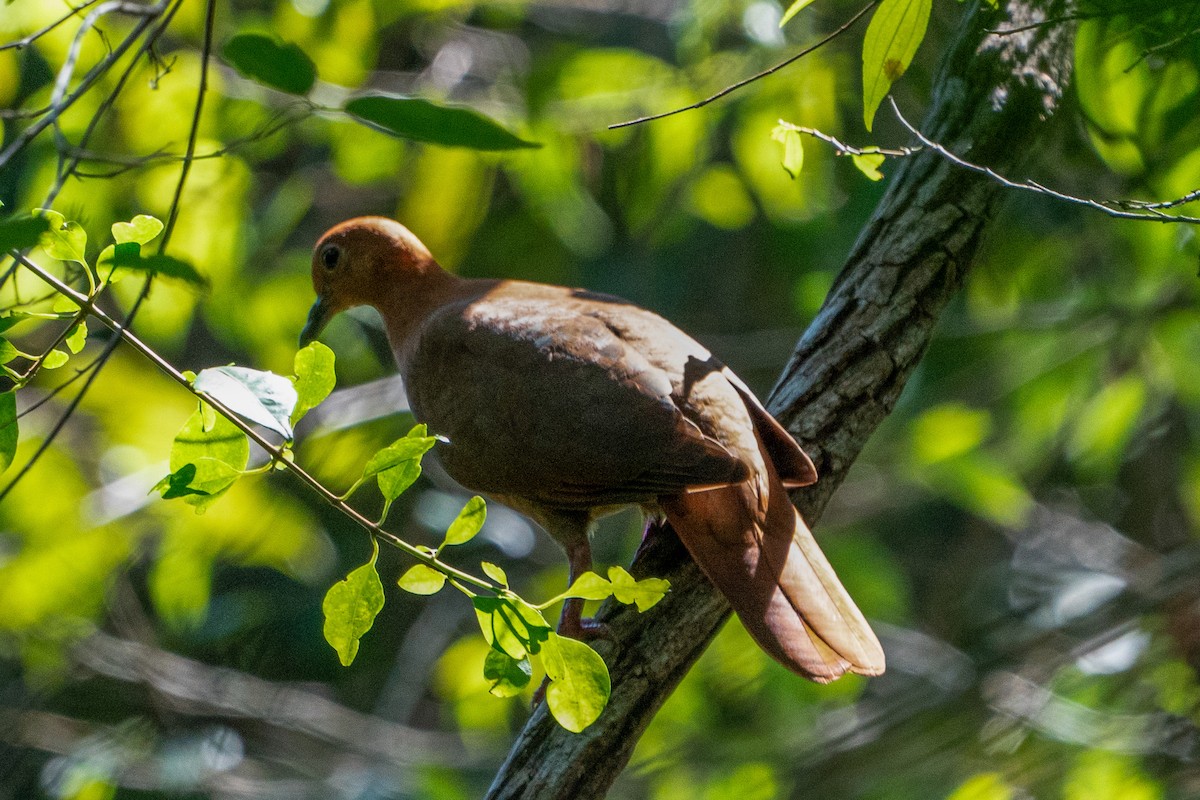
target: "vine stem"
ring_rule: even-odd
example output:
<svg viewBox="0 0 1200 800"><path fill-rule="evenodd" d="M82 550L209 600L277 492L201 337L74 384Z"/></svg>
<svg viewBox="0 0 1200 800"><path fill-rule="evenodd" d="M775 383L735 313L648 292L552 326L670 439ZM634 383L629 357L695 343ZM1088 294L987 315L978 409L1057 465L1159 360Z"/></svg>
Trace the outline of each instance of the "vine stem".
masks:
<svg viewBox="0 0 1200 800"><path fill-rule="evenodd" d="M92 299L74 289L38 265L21 256L20 263L63 295L68 297L111 330L127 344L152 363L158 369L192 394L213 407L266 452L273 461L281 464L331 505L352 519L372 535L395 547L416 560L456 580L489 592L500 594L501 588L454 567L422 551L364 516L291 459L287 449L274 444L252 426L241 419L221 400L206 393L196 390L186 376L125 326L95 305Z"/></svg>

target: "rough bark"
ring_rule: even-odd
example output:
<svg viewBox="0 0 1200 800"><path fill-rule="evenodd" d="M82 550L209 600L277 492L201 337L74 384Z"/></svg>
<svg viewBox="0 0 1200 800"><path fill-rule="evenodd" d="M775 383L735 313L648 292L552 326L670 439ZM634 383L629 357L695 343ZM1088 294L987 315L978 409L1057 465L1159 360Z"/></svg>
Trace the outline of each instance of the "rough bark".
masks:
<svg viewBox="0 0 1200 800"><path fill-rule="evenodd" d="M955 166L933 152L904 160L857 242L817 318L802 338L770 398L769 408L797 437L816 461L821 480L794 497L809 523L814 523L870 435L889 413L932 337L938 317L960 285L1004 190L988 177ZM542 707L529 720L493 783L488 798L585 800L604 796L628 760L641 733L729 615L729 605L711 588L674 537L658 536L647 540L634 563L633 574L667 577L673 587L665 599L644 615L623 606L607 605L598 616L609 625L619 645L598 644L614 678L610 704L600 719L582 734L570 734L557 726ZM1000 37L986 31L1063 17L1064 3L1053 0L1038 4L1010 2L1002 13L976 3L969 6L940 66L922 132L968 160L1008 172L1028 154L1061 95L1070 68L1070 29L1052 25Z"/></svg>

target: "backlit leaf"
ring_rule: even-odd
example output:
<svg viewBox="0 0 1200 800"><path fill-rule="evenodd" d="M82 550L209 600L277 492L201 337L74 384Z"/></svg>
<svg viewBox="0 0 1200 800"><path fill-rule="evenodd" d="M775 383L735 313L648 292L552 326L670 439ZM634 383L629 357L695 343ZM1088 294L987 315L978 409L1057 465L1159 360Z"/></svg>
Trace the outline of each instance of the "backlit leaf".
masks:
<svg viewBox="0 0 1200 800"><path fill-rule="evenodd" d="M129 222L117 222L110 227L114 240L117 244L134 243L144 245L156 238L164 227L163 223L155 217L148 215L137 215Z"/></svg>
<svg viewBox="0 0 1200 800"><path fill-rule="evenodd" d="M320 404L332 391L336 382L334 367L335 360L333 351L319 342L314 341L298 351L294 360L295 376L293 380L297 394L296 406L291 415L291 421L294 425L312 408Z"/></svg>
<svg viewBox="0 0 1200 800"><path fill-rule="evenodd" d="M591 600L602 600L612 595L614 587L610 581L594 572L585 572L576 579L562 597L573 597Z"/></svg>
<svg viewBox="0 0 1200 800"><path fill-rule="evenodd" d="M508 580L505 571L497 565L489 562L482 562L481 567L485 574L497 583L506 587L508 586Z"/></svg>
<svg viewBox="0 0 1200 800"><path fill-rule="evenodd" d="M345 106L346 112L357 119L401 138L447 146L464 147L479 150L505 150L536 147L541 145L521 139L493 120L471 109L436 104L424 99L393 95L374 94L353 98Z"/></svg>
<svg viewBox="0 0 1200 800"><path fill-rule="evenodd" d="M205 287L208 283L207 279L197 271L195 267L184 261L169 255L159 254L144 256L140 254L140 247L131 242L117 245L112 252L110 261L104 258L100 259L100 267L106 266L151 273L155 275L178 279L199 287Z"/></svg>
<svg viewBox="0 0 1200 800"><path fill-rule="evenodd" d="M489 692L496 697L511 697L517 695L530 681L532 670L528 658L516 659L494 649L490 649L485 659L483 674L485 679L489 682Z"/></svg>
<svg viewBox="0 0 1200 800"><path fill-rule="evenodd" d="M354 660L358 652L361 637L370 630L376 617L384 604L384 591L375 566L379 546L372 540L372 555L367 563L350 572L348 576L331 587L323 600L322 609L325 619L323 630L325 639L335 650L343 666L349 666Z"/></svg>
<svg viewBox="0 0 1200 800"><path fill-rule="evenodd" d="M421 595L433 595L442 589L446 581L446 575L424 564L417 564L409 569L398 581L399 587L411 593Z"/></svg>
<svg viewBox="0 0 1200 800"><path fill-rule="evenodd" d="M419 460L411 459L379 473L377 479L380 490L386 501L390 502L395 500L415 482L420 475L422 470Z"/></svg>
<svg viewBox="0 0 1200 800"><path fill-rule="evenodd" d="M816 0L796 0L788 8L782 17L779 23L780 29L797 14L805 8L812 4Z"/></svg>
<svg viewBox="0 0 1200 800"><path fill-rule="evenodd" d="M797 178L802 168L804 157L801 135L798 131L787 126L779 125L772 131L772 138L783 145L782 166L791 178Z"/></svg>
<svg viewBox="0 0 1200 800"><path fill-rule="evenodd" d="M46 354L42 362L42 366L46 369L56 369L62 367L69 361L69 357L67 353L58 349L54 349Z"/></svg>
<svg viewBox="0 0 1200 800"><path fill-rule="evenodd" d="M374 454L365 466L362 477L364 479L393 468L413 459L419 460L421 456L436 444L437 438L426 435L426 425L420 424L411 429L407 435L397 440Z"/></svg>
<svg viewBox="0 0 1200 800"><path fill-rule="evenodd" d="M463 544L473 538L479 531L485 522L487 513L485 500L479 496L474 496L468 501L448 528L442 546Z"/></svg>
<svg viewBox="0 0 1200 800"><path fill-rule="evenodd" d="M567 730L578 733L593 723L606 706L611 690L610 676L603 660L591 647L580 642L551 632L541 650L542 663L550 681L546 693L546 699L551 715Z"/></svg>
<svg viewBox="0 0 1200 800"><path fill-rule="evenodd" d="M235 482L247 465L249 456L249 441L245 434L223 416L213 413L211 407L203 403L189 418L176 436L171 449L169 466L173 474L154 488L159 491L172 490L200 512L221 495Z"/></svg>
<svg viewBox="0 0 1200 800"><path fill-rule="evenodd" d="M618 602L637 605L639 612L643 612L654 606L664 597L670 586L669 582L663 579L651 578L636 580L623 567L613 566L607 572L613 588L613 596Z"/></svg>
<svg viewBox="0 0 1200 800"><path fill-rule="evenodd" d="M863 98L865 127L870 131L878 107L894 83L908 68L924 37L932 8L931 0L882 0L872 18L865 36L863 48Z"/></svg>
<svg viewBox="0 0 1200 800"><path fill-rule="evenodd" d="M885 159L885 155L878 153L865 153L863 154L852 154L851 159L857 169L868 178L873 181L878 181L883 179L883 174L879 169Z"/></svg>
<svg viewBox="0 0 1200 800"><path fill-rule="evenodd" d="M48 255L59 260L73 262L86 266L86 258L85 254L87 239L86 231L76 222L66 220L61 213L47 209L36 209L37 213L49 220L49 228L42 238L42 245Z"/></svg>
<svg viewBox="0 0 1200 800"><path fill-rule="evenodd" d="M0 393L0 473L4 472L11 464L15 456L19 437L18 422L16 414L15 391L11 390Z"/></svg>
<svg viewBox="0 0 1200 800"><path fill-rule="evenodd" d="M83 348L86 342L88 332L87 327L85 322L81 321L73 325L68 335L64 341L71 353L79 353Z"/></svg>
<svg viewBox="0 0 1200 800"><path fill-rule="evenodd" d="M294 436L290 418L298 398L297 391L291 380L270 372L232 366L203 369L193 382L194 388L217 399L240 416L278 433L289 440Z"/></svg>
<svg viewBox="0 0 1200 800"><path fill-rule="evenodd" d="M18 350L6 339L0 338L0 364L5 364L19 356Z"/></svg>
<svg viewBox="0 0 1200 800"><path fill-rule="evenodd" d="M243 76L275 89L292 94L303 95L308 93L315 83L317 74L314 63L302 49L295 44L282 42L269 35L253 33L237 34L225 43L222 52L223 57Z"/></svg>

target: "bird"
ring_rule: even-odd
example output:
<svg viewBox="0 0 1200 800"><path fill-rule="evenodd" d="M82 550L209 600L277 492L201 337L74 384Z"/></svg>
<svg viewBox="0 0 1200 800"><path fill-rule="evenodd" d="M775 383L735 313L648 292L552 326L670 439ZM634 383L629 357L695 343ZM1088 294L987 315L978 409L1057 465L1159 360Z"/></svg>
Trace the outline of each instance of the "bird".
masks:
<svg viewBox="0 0 1200 800"><path fill-rule="evenodd" d="M597 518L636 505L651 519L673 529L703 573L724 596L761 649L797 674L824 684L848 672L871 676L884 672L884 651L870 626L842 584L789 497L787 490L811 484L818 478L812 460L739 378L699 343L659 315L617 297L587 290L517 280L464 278L443 269L423 243L401 223L385 217L356 217L330 228L315 244L311 270L316 298L300 337L302 346L315 339L334 315L355 306L373 306L382 318L415 418L445 440L438 451L444 470L461 485L530 517L565 549L571 582L592 568L589 534ZM586 639L598 633L582 615L582 600L567 599L558 626L559 634Z"/></svg>

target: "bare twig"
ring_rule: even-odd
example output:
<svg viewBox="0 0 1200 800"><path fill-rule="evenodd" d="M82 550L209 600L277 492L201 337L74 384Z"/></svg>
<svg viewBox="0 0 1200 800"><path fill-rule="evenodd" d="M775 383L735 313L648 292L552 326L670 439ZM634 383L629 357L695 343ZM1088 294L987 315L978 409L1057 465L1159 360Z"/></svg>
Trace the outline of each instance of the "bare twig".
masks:
<svg viewBox="0 0 1200 800"><path fill-rule="evenodd" d="M703 107L751 83L775 73L827 44L850 29L860 19L877 4L878 0L873 0L838 28L822 39L785 60L752 76L726 87L720 91L696 103L669 111L609 125L608 129L618 129L660 119Z"/></svg>
<svg viewBox="0 0 1200 800"><path fill-rule="evenodd" d="M86 0L81 5L74 7L64 16L38 30L19 39L0 45L0 51L12 49L22 49L28 46L43 36L49 33L62 24L75 17L81 12L100 1L98 0Z"/></svg>
<svg viewBox="0 0 1200 800"><path fill-rule="evenodd" d="M892 157L904 157L913 155L922 151L924 147L912 147L884 148L873 146L862 148L856 147L842 142L835 137L813 128L793 124L781 119L778 122L779 126L807 135L827 143L834 147L837 155L846 156L882 155Z"/></svg>
<svg viewBox="0 0 1200 800"><path fill-rule="evenodd" d="M1167 203L1141 203L1137 201L1103 201L1071 195L1045 186L1032 180L1015 181L1000 174L991 168L967 161L937 142L930 140L903 116L893 98L888 97L892 109L901 124L927 148L953 164L967 170L987 176L1006 188L1032 192L1070 203L1087 207L1119 219L1173 223L1200 224L1200 217L1166 214L1161 209L1197 199L1200 194L1200 190L1178 200ZM1138 210L1122 210L1132 208Z"/></svg>

